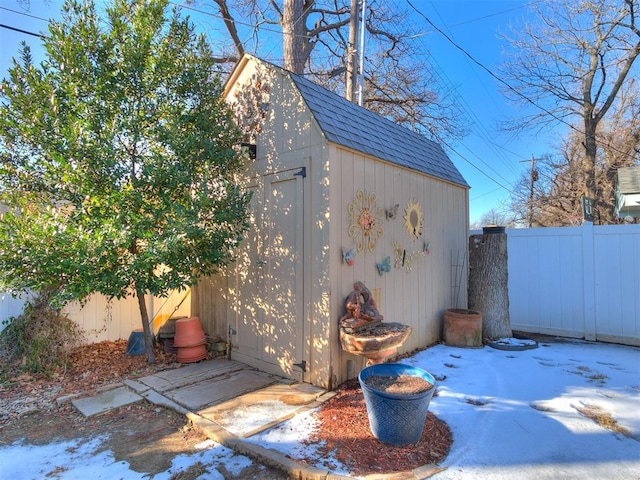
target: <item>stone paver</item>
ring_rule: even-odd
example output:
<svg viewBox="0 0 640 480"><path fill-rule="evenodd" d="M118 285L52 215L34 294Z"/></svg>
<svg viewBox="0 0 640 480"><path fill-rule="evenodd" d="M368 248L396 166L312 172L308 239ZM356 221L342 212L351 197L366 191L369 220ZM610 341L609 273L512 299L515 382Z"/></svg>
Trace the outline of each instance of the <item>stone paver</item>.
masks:
<svg viewBox="0 0 640 480"><path fill-rule="evenodd" d="M227 360L212 360L204 362L187 365L179 368L162 371L150 376L140 378L137 380L160 393L182 387L190 385L241 370L248 368L246 366L238 362Z"/></svg>
<svg viewBox="0 0 640 480"><path fill-rule="evenodd" d="M308 384L284 384L280 383L236 397L231 400L212 406L198 412L198 414L213 421L238 437L249 437L255 434L290 418L304 409L317 405L316 400L326 392L322 389Z"/></svg>
<svg viewBox="0 0 640 480"><path fill-rule="evenodd" d="M267 386L273 384L277 381L276 378L261 372L250 370L240 370L223 376L219 376L213 379L209 379L189 386L184 386L180 388L169 390L162 392L165 396L193 411L197 411L209 406Z"/></svg>
<svg viewBox="0 0 640 480"><path fill-rule="evenodd" d="M254 445L242 439L279 423L308 408L312 408L333 395L309 384L299 383L261 372L238 362L226 360L212 360L189 365L133 380L126 380L123 386L103 392L91 397L71 400L73 404L84 416L90 416L145 399L156 405L164 406L185 415L210 438L238 452L280 468L304 480L326 479L329 472L297 463L279 452ZM233 421L244 426L239 430Z"/></svg>
<svg viewBox="0 0 640 480"><path fill-rule="evenodd" d="M120 387L107 391L103 392L95 396L72 400L72 404L84 415L87 417L101 413L142 400L141 396L126 387Z"/></svg>

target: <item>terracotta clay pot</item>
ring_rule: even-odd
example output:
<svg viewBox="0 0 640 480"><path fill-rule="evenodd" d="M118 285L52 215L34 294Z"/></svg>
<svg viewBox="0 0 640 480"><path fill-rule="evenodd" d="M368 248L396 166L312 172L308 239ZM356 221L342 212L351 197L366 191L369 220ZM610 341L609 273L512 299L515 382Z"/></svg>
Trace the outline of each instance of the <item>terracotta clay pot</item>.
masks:
<svg viewBox="0 0 640 480"><path fill-rule="evenodd" d="M483 346L482 339L482 313L474 310L460 309L449 309L445 311L443 334L445 344L451 346L473 348L478 348Z"/></svg>
<svg viewBox="0 0 640 480"><path fill-rule="evenodd" d="M191 317L182 319L176 321L176 325L174 340L174 345L177 347L191 347L205 344L206 341L204 332L202 328L198 317Z"/></svg>
<svg viewBox="0 0 640 480"><path fill-rule="evenodd" d="M177 358L176 358L179 363L191 363L199 361L207 358L207 350L204 344L199 345L186 347L178 347Z"/></svg>

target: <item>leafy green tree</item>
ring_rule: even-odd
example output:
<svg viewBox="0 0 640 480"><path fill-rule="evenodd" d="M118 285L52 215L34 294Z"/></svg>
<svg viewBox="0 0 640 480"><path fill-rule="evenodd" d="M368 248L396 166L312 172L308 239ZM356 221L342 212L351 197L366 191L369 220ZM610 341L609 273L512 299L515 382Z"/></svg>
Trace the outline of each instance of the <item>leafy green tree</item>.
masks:
<svg viewBox="0 0 640 480"><path fill-rule="evenodd" d="M150 323L144 295L161 295L195 284L200 276L210 275L233 258L233 251L246 229L248 198L233 179L243 166L239 132L221 95L222 89L210 47L175 10L169 13L166 0L113 0L100 19L93 2L66 1L61 21L51 23L45 43L46 61L34 66L28 47L23 47L20 61L15 60L0 89L0 200L7 208L0 221L0 286L14 290L54 291L56 303L83 299L94 292L117 298L134 295L139 303L148 361L154 361Z"/></svg>

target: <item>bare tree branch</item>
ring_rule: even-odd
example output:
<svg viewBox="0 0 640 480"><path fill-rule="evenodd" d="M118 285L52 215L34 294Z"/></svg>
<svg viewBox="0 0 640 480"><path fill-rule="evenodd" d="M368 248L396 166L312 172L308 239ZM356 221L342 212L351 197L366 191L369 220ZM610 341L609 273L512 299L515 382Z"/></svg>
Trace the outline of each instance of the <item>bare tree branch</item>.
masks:
<svg viewBox="0 0 640 480"><path fill-rule="evenodd" d="M583 149L582 166L584 184L580 192L575 192L578 198L583 195L593 198L597 197L596 164L599 153L599 126L619 101L619 94L633 72L638 72L637 59L640 54L640 34L635 26L639 0L625 0L622 4L615 0L588 0L577 2L570 0L547 0L536 4L534 9L538 19L537 25L527 25L508 39L514 50L503 66L502 72L512 89L505 92L521 104L524 99L538 106L539 110L516 120L510 119L508 129L522 129L536 125L539 129L560 122L564 123L580 136ZM514 98L513 92L518 92L521 98Z"/></svg>

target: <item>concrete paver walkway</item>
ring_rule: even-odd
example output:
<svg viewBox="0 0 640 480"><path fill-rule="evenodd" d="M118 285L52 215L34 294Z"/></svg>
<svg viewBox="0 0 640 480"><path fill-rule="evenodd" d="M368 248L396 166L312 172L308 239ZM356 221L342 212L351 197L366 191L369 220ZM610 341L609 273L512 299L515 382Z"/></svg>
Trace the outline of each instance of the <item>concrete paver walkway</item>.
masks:
<svg viewBox="0 0 640 480"><path fill-rule="evenodd" d="M71 402L83 415L90 416L145 399L154 404L168 407L186 416L211 439L231 449L265 463L279 467L300 479L318 478L316 469L298 464L279 452L252 444L243 440L285 421L298 413L316 407L335 394L309 384L301 383L261 372L238 362L222 359L217 359L183 366L138 379L125 381L124 385L88 398L75 399Z"/></svg>

